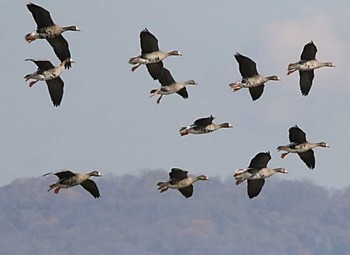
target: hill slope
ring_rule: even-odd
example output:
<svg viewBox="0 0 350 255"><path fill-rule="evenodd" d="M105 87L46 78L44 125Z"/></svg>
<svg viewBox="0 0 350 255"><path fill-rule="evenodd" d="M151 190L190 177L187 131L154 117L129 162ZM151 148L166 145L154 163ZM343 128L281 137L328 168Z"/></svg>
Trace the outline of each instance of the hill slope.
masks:
<svg viewBox="0 0 350 255"><path fill-rule="evenodd" d="M132 254L154 255L197 254L228 254L262 254L277 255L314 254L321 255L338 254L350 254L350 189L333 191L306 182L296 181L282 181L277 178L268 179L262 193L252 201L247 198L245 185L235 186L232 179L222 182L214 178L210 181L197 183L193 198L184 199L179 192L171 190L159 195L155 183L160 180L167 179L167 173L163 171L151 171L137 177L126 175L120 177L110 176L95 179L101 191L101 199L95 199L80 187L60 191L59 195L46 192L48 185L55 181L54 177L18 180L0 189L0 254L47 254L54 255L73 254L77 255Z"/></svg>

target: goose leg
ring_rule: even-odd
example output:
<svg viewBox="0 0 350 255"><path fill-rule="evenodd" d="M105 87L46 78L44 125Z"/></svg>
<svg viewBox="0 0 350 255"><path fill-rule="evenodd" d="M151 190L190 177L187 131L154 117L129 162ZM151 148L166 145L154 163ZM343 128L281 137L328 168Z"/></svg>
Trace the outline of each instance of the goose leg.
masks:
<svg viewBox="0 0 350 255"><path fill-rule="evenodd" d="M159 104L163 95L159 95L161 96L157 99L157 104Z"/></svg>
<svg viewBox="0 0 350 255"><path fill-rule="evenodd" d="M33 81L29 83L29 87L32 87L37 81L38 83L38 80L34 80L36 81Z"/></svg>
<svg viewBox="0 0 350 255"><path fill-rule="evenodd" d="M168 190L170 188L166 187L163 187L165 188L160 189L160 193L162 193Z"/></svg>
<svg viewBox="0 0 350 255"><path fill-rule="evenodd" d="M289 75L296 71L296 69L290 69L292 70L288 70L287 75Z"/></svg>
<svg viewBox="0 0 350 255"><path fill-rule="evenodd" d="M288 152L284 153L282 153L281 156L282 159L288 155L290 153Z"/></svg>
<svg viewBox="0 0 350 255"><path fill-rule="evenodd" d="M135 72L134 71L142 64L138 64L134 66L131 68L131 71Z"/></svg>
<svg viewBox="0 0 350 255"><path fill-rule="evenodd" d="M58 194L60 189L61 189L61 187L57 187L54 191L55 194Z"/></svg>
<svg viewBox="0 0 350 255"><path fill-rule="evenodd" d="M236 83L232 83L228 86L230 86L233 92L235 92L241 89L243 87L241 87L239 82L234 82Z"/></svg>

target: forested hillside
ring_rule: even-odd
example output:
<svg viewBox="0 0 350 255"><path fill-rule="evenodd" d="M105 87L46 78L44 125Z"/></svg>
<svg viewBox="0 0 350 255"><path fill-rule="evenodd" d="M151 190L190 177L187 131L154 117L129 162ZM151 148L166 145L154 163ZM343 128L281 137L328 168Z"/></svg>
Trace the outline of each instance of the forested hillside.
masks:
<svg viewBox="0 0 350 255"><path fill-rule="evenodd" d="M96 200L80 186L62 191L57 195L47 191L48 185L57 180L54 176L16 180L0 189L0 255L40 255L44 254L57 255L109 255L114 254L171 255L186 254L217 255L248 254L290 255L303 254L328 255L332 254L343 255L350 255L350 189L332 191L309 182L297 181L287 181L277 178L268 179L261 193L256 199L248 200L245 183L237 187L232 179L223 181L213 178L208 182L196 183L193 198L186 199L173 189L159 195L155 183L168 178L167 171L151 171L139 176L126 175L118 177L110 175L94 179L100 188L101 198Z"/></svg>

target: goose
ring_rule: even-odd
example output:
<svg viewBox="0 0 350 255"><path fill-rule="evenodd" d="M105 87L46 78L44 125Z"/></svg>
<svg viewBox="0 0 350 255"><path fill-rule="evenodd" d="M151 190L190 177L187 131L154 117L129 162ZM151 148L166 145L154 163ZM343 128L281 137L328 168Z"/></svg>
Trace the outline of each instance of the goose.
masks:
<svg viewBox="0 0 350 255"><path fill-rule="evenodd" d="M211 114L209 117L201 118L194 121L194 123L187 127L182 127L179 131L181 136L184 136L190 134L203 134L210 133L221 128L232 128L233 126L229 123L225 123L217 124L213 123L214 118Z"/></svg>
<svg viewBox="0 0 350 255"><path fill-rule="evenodd" d="M190 198L192 196L193 192L193 184L198 181L201 180L205 181L209 180L209 177L204 175L200 175L195 177L193 176L189 176L187 175L188 171L177 168L172 168L170 173L169 174L170 178L168 181L164 182L159 182L157 183L158 189L160 193L164 192L170 188L171 189L178 189L182 195L186 198Z"/></svg>
<svg viewBox="0 0 350 255"><path fill-rule="evenodd" d="M268 81L272 80L273 81L280 81L279 77L275 75L265 77L259 74L256 67L256 63L251 59L245 56L244 56L237 52L235 55L234 55L239 65L239 70L242 76L242 80L234 83L229 84L234 93L242 88L248 88L252 99L254 101L260 98L264 90L264 84Z"/></svg>
<svg viewBox="0 0 350 255"><path fill-rule="evenodd" d="M288 69L287 76L296 71L299 70L299 74L300 78L299 83L301 92L303 96L307 96L311 89L312 84L314 77L314 70L323 67L336 67L332 62L321 62L315 59L316 55L317 49L312 40L304 46L299 62L288 64Z"/></svg>
<svg viewBox="0 0 350 255"><path fill-rule="evenodd" d="M79 185L79 184L86 190L95 198L99 198L100 196L99 190L95 182L89 179L91 176L99 177L103 175L98 171L94 171L84 174L78 173L74 173L69 170L65 170L57 172L53 172L42 175L45 176L53 174L56 175L59 179L57 182L49 186L49 188L48 192L53 189L55 194L58 194L60 189L63 188L70 188Z"/></svg>
<svg viewBox="0 0 350 255"><path fill-rule="evenodd" d="M296 125L289 129L289 139L291 143L291 144L283 146L278 146L277 149L279 151L286 151L286 153L281 153L281 158L283 158L289 154L290 153L297 153L301 159L307 166L310 170L315 168L315 158L313 149L317 147L322 147L327 148L331 147L325 142L311 143L307 141L305 132L302 130Z"/></svg>
<svg viewBox="0 0 350 255"><path fill-rule="evenodd" d="M152 89L150 92L150 97L152 97L156 95L160 95L156 102L159 104L164 94L165 95L169 95L175 93L179 94L179 95L185 99L189 98L188 97L188 93L186 87L188 85L197 85L196 81L192 80L190 80L182 82L176 82L172 76L169 70L164 67L161 75L158 80L161 85L161 87L156 89Z"/></svg>
<svg viewBox="0 0 350 255"><path fill-rule="evenodd" d="M158 41L156 37L152 34L146 28L140 32L141 55L129 59L129 64L134 65L131 70L134 71L142 64L145 64L151 77L155 80L159 79L163 70L163 65L162 60L170 56L183 56L178 50L174 50L169 52L163 52L159 50Z"/></svg>
<svg viewBox="0 0 350 255"><path fill-rule="evenodd" d="M71 56L68 43L62 35L63 32L68 31L81 31L77 26L70 26L62 27L55 24L52 19L49 11L40 6L31 3L26 6L31 13L37 25L37 31L30 33L25 36L25 40L30 43L37 39L46 39L52 47L56 55L60 60L61 62L72 57ZM71 66L71 63L67 62L65 66L68 70Z"/></svg>
<svg viewBox="0 0 350 255"><path fill-rule="evenodd" d="M236 181L236 185L238 185L246 180L247 180L247 193L249 198L251 199L259 195L265 183L265 179L277 173L283 173L288 174L287 170L283 168L267 168L267 164L271 159L270 152L261 152L255 155L251 161L247 169L239 169L234 173L234 177Z"/></svg>
<svg viewBox="0 0 350 255"><path fill-rule="evenodd" d="M42 60L26 59L26 61L31 61L35 63L38 67L37 71L30 74L25 75L25 82L31 79L34 80L29 83L29 87L31 87L37 82L41 80L45 80L46 84L47 84L49 93L54 106L56 107L59 106L62 100L64 83L62 79L61 80L60 75L65 68L66 63L74 63L74 60L70 59L66 59L58 66L54 67L50 61L46 60Z"/></svg>

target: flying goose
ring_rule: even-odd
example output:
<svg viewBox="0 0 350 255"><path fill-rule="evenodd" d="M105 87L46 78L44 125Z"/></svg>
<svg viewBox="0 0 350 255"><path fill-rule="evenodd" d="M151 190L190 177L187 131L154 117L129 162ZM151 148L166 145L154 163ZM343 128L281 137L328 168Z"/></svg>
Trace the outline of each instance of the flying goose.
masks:
<svg viewBox="0 0 350 255"><path fill-rule="evenodd" d="M163 70L163 65L162 60L170 56L183 56L179 51L175 50L168 52L163 52L159 50L158 41L156 37L152 34L146 28L141 31L140 35L141 55L129 59L129 64L134 65L131 70L134 71L142 64L146 64L149 73L154 80L159 79Z"/></svg>
<svg viewBox="0 0 350 255"><path fill-rule="evenodd" d="M46 60L42 60L26 59L26 61L31 61L35 63L38 67L37 71L33 73L25 75L25 80L27 81L31 79L34 80L29 83L29 87L31 87L40 80L45 80L48 87L49 93L54 106L59 106L62 100L64 83L60 76L64 69L67 63L74 63L73 59L67 59L63 61L58 67L54 67L50 61Z"/></svg>
<svg viewBox="0 0 350 255"><path fill-rule="evenodd" d="M209 117L201 118L194 121L194 123L187 127L182 127L179 131L181 136L184 136L190 134L203 134L210 133L221 128L232 128L233 126L229 123L225 123L217 124L213 123L214 118L211 114Z"/></svg>
<svg viewBox="0 0 350 255"><path fill-rule="evenodd" d="M169 174L170 178L168 181L164 182L159 182L157 183L158 189L160 193L164 192L170 188L171 189L178 189L182 195L186 198L190 198L192 196L193 192L193 184L199 180L209 180L209 177L208 177L204 175L195 176L197 177L187 175L188 171L182 170L178 168L172 168L170 173Z"/></svg>
<svg viewBox="0 0 350 255"><path fill-rule="evenodd" d="M46 39L52 47L56 55L62 63L65 59L70 59L71 55L69 49L68 43L62 35L63 32L68 31L80 31L77 26L70 26L62 27L55 24L52 19L49 11L40 6L31 3L26 6L31 13L37 25L37 31L30 33L25 36L25 40L29 43L37 39ZM67 62L65 66L68 70L71 66L71 63Z"/></svg>
<svg viewBox="0 0 350 255"><path fill-rule="evenodd" d="M197 84L194 80L190 80L182 82L176 82L172 76L169 70L164 67L161 75L158 80L161 85L161 87L157 89L153 89L150 91L151 95L150 97L157 95L161 95L160 96L157 100L157 104L159 104L164 94L165 95L169 95L175 93L179 94L179 95L185 99L189 98L188 97L188 93L186 87L188 85L197 85Z"/></svg>
<svg viewBox="0 0 350 255"><path fill-rule="evenodd" d="M286 151L286 153L281 153L281 158L283 158L289 154L290 153L297 153L301 159L307 166L310 170L315 168L315 158L313 149L317 147L321 147L328 148L329 146L326 142L311 143L306 140L306 135L304 131L302 131L297 125L295 126L290 128L289 131L289 139L291 143L291 144L283 146L278 146L277 149L279 151Z"/></svg>
<svg viewBox="0 0 350 255"><path fill-rule="evenodd" d="M287 76L299 69L300 82L299 80L300 88L301 92L303 96L307 96L311 89L312 84L314 77L314 70L323 67L336 67L332 62L321 62L315 59L316 55L317 49L312 40L304 46L299 62L288 64L288 69Z"/></svg>
<svg viewBox="0 0 350 255"><path fill-rule="evenodd" d="M247 180L247 193L249 198L251 199L259 195L265 183L265 179L277 173L288 173L286 169L282 168L267 168L267 164L271 159L270 152L260 152L252 159L247 169L239 169L234 173L234 177L236 181L236 185L238 185L246 180Z"/></svg>
<svg viewBox="0 0 350 255"><path fill-rule="evenodd" d="M78 173L74 173L68 170L64 170L62 171L44 174L43 176L46 176L52 174L56 175L59 179L57 182L49 186L49 188L48 192L53 189L55 194L58 194L60 189L63 188L70 188L74 186L80 185L86 190L95 198L99 198L100 194L97 186L95 182L89 179L92 176L99 177L103 175L101 173L97 171L93 171L85 174Z"/></svg>
<svg viewBox="0 0 350 255"><path fill-rule="evenodd" d="M275 75L266 77L259 74L256 67L256 63L248 57L244 56L237 52L235 55L234 55L239 65L239 70L242 76L242 80L234 83L229 84L234 93L242 88L248 88L252 99L254 101L260 98L264 90L264 84L268 81L272 80L274 81L278 81L281 79Z"/></svg>

